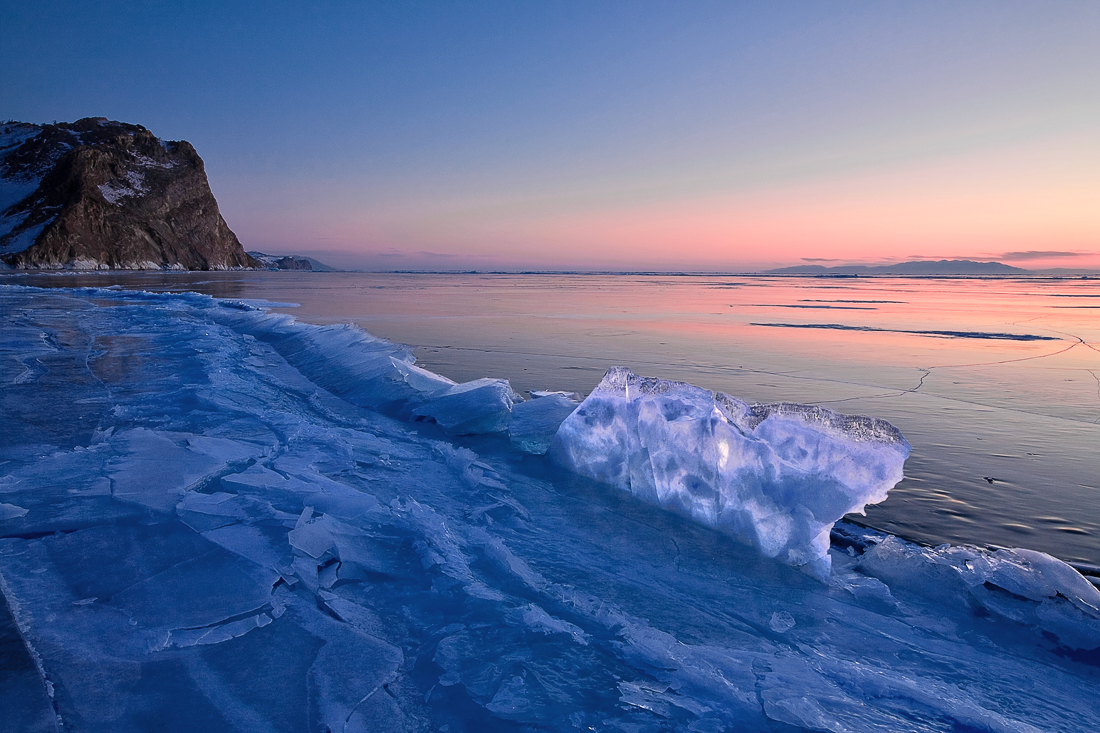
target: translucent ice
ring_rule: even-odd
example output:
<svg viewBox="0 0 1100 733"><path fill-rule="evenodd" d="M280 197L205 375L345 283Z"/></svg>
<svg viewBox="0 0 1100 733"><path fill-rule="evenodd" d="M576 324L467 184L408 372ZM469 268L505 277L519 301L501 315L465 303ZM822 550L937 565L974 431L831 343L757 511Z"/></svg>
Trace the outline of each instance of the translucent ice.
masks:
<svg viewBox="0 0 1100 733"><path fill-rule="evenodd" d="M723 393L713 393L685 383L638 377L625 368L612 368L580 407L561 425L551 450L554 459L572 471L611 484L662 507L673 509L756 546L764 555L806 568L821 579L829 576L829 534L833 524L844 515L885 500L888 490L900 481L909 446L894 427L880 420L842 415L817 407L784 403L750 406Z"/></svg>
<svg viewBox="0 0 1100 733"><path fill-rule="evenodd" d="M521 399L514 393L507 380L485 378L462 384L454 385L431 394L428 402L414 409L414 415L429 418L441 425L448 434L455 435L481 434L501 432L507 429L514 403Z"/></svg>
<svg viewBox="0 0 1100 733"><path fill-rule="evenodd" d="M310 380L353 404L400 416L430 420L437 423L451 436L502 432L508 428L514 402L523 402L505 379L484 378L461 384L416 366L410 349L375 337L349 325L316 327L298 323L288 316L267 313L257 307L236 302L220 301L221 308L211 309L211 315L271 346L285 359Z"/></svg>
<svg viewBox="0 0 1100 733"><path fill-rule="evenodd" d="M562 423L578 406L577 402L564 395L557 393L546 393L535 399L514 405L510 424L508 430L511 443L513 448L525 453L542 455L548 451L554 436Z"/></svg>
<svg viewBox="0 0 1100 733"><path fill-rule="evenodd" d="M1100 591L1066 563L1040 552L1024 549L1004 549L989 553L974 548L951 546L924 548L887 536L862 555L859 566L862 571L894 585L911 589L921 594L954 606L971 606L1024 625L1040 629L1054 636L1066 647L1085 650L1100 649Z"/></svg>
<svg viewBox="0 0 1100 733"><path fill-rule="evenodd" d="M227 450L228 441L216 441L197 439L191 445L186 439L141 428L116 434L111 440L112 446L119 453L109 464L107 472L112 482L112 493L119 501L130 502L159 511L171 511L185 491L225 467L228 461L245 459L259 452L255 447L236 443L236 451Z"/></svg>

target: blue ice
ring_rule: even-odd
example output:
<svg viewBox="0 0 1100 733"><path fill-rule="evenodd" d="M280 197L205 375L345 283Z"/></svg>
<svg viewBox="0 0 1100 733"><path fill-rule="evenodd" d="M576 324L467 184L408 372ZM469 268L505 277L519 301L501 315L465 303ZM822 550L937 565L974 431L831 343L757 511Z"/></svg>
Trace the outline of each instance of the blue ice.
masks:
<svg viewBox="0 0 1100 733"><path fill-rule="evenodd" d="M1095 729L1100 593L1086 578L1053 557L1024 549L926 548L849 523L840 516L886 496L908 451L903 439L884 423L791 405L752 406L688 386L613 371L580 408L564 394L521 402L504 380L479 381L466 388L417 367L409 350L350 327L314 327L258 307L198 295L0 286L0 375L4 430L0 436L0 613L0 643L11 672L0 683L0 721L10 730L471 731L568 730L645 731L1085 731Z"/></svg>

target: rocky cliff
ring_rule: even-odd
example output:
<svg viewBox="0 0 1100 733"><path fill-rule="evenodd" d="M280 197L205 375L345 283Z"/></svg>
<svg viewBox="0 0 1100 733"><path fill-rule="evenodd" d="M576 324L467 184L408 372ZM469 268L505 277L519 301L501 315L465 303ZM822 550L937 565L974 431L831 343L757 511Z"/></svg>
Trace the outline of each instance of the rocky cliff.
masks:
<svg viewBox="0 0 1100 733"><path fill-rule="evenodd" d="M160 140L144 127L96 118L85 118L76 122L45 125L9 122L0 126L0 262L19 269L178 269L201 270L257 267L223 219L208 184L203 162L190 142Z"/></svg>
<svg viewBox="0 0 1100 733"><path fill-rule="evenodd" d="M314 269L311 263L308 259L291 255L286 256L270 255L256 251L249 251L247 254L257 261L265 268L271 270L282 270L311 271Z"/></svg>

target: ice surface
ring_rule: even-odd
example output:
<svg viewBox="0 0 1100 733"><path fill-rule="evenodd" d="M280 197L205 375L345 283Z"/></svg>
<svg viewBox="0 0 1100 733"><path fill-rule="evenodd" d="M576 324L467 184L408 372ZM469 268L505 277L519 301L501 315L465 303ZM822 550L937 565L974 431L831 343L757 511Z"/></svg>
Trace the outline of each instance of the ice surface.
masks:
<svg viewBox="0 0 1100 733"><path fill-rule="evenodd" d="M555 396L564 398L577 403L582 401L581 395L575 392L569 391L534 390L529 393L532 398L554 397Z"/></svg>
<svg viewBox="0 0 1100 733"><path fill-rule="evenodd" d="M1100 591L1068 565L1043 553L1025 549L1003 549L990 553L966 547L923 548L886 536L862 556L858 567L864 572L892 584L903 584L927 596L953 604L966 604L1050 634L1067 647L1077 649L1100 649Z"/></svg>
<svg viewBox="0 0 1100 733"><path fill-rule="evenodd" d="M513 411L508 434L455 438L413 413L452 383L416 369L402 349L349 328L311 327L262 311L195 296L0 287L0 397L5 419L0 448L0 589L11 611L11 635L30 656L0 676L0 722L45 721L72 730L493 731L540 730L671 731L1088 731L1096 728L1096 589L1054 558L1023 550L925 548L841 522L827 585L726 536L510 447L523 413ZM807 445L880 446L890 434L882 425L784 405L754 409L729 401L718 405L724 420L757 442L771 420Z"/></svg>
<svg viewBox="0 0 1100 733"><path fill-rule="evenodd" d="M684 383L638 377L625 368L611 368L595 390L561 426L553 441L552 456L569 470L621 488L649 502L675 510L751 544L767 556L806 568L823 580L829 574L829 534L834 523L845 515L886 499L888 490L900 480L909 445L892 426L880 420L842 415L817 407L784 403L752 406L722 393L713 393Z"/></svg>
<svg viewBox="0 0 1100 733"><path fill-rule="evenodd" d="M521 400L511 388L507 380L486 378L454 386L432 393L430 401L414 410L414 415L430 418L439 424L451 435L464 435L502 432L508 428L514 403Z"/></svg>
<svg viewBox="0 0 1100 733"><path fill-rule="evenodd" d="M505 379L479 379L462 385L416 366L410 349L374 337L356 328L347 325L315 327L298 324L291 317L268 314L244 303L222 302L224 311L218 315L228 323L273 346L278 353L310 380L353 404L405 417L414 416L438 422L450 435L493 433L507 429L513 403L521 400Z"/></svg>
<svg viewBox="0 0 1100 733"><path fill-rule="evenodd" d="M4 520L22 517L28 513L28 510L15 505L4 503L0 503L0 520Z"/></svg>
<svg viewBox="0 0 1100 733"><path fill-rule="evenodd" d="M553 438L564 420L577 409L577 402L563 395L555 393L547 393L527 402L516 404L512 409L512 416L508 431L513 448L522 452L541 455L548 452Z"/></svg>
<svg viewBox="0 0 1100 733"><path fill-rule="evenodd" d="M186 490L209 478L227 465L223 456L211 455L190 445L179 445L166 435L143 428L118 433L111 438L114 455L107 465L106 474L112 485L112 496L121 501L134 503L159 511L172 511ZM235 458L244 459L260 451L243 447Z"/></svg>

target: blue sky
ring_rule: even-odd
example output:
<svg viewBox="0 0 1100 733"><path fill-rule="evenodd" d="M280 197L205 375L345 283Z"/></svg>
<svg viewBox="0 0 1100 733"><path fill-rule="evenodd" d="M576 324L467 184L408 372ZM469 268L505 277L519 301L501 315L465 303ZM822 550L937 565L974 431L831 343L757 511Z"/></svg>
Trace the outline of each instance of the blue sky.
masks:
<svg viewBox="0 0 1100 733"><path fill-rule="evenodd" d="M165 139L189 139L200 151L225 218L249 249L312 254L341 264L374 267L482 267L742 269L817 261L883 262L918 257L1021 258L1015 264L1100 265L1100 16L1100 2L440 3L10 3L0 1L0 116L34 122L102 116L143 124Z"/></svg>

